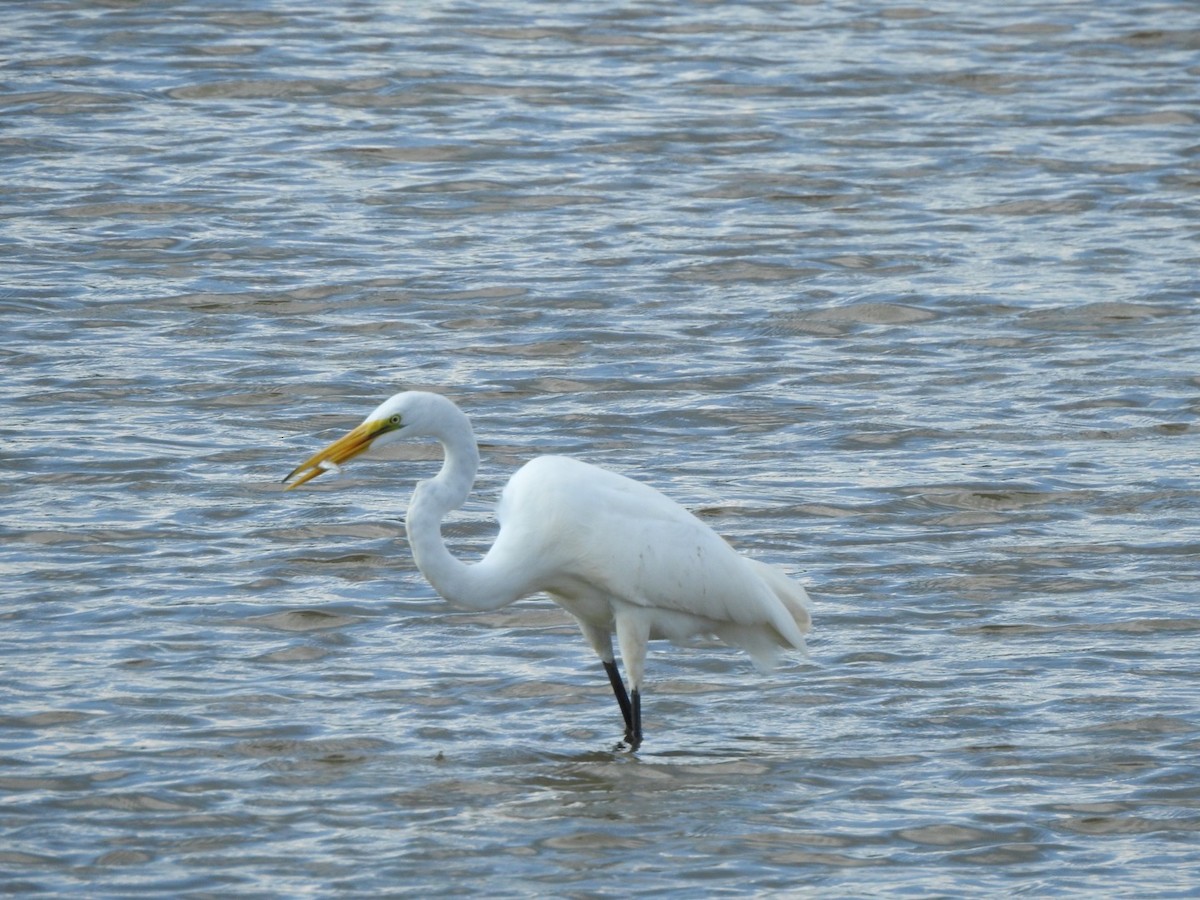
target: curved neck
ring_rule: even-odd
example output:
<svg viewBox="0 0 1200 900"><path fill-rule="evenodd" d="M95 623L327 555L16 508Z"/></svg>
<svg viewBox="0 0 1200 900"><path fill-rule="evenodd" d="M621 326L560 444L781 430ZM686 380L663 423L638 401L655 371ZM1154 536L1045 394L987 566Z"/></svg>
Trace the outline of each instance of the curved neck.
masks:
<svg viewBox="0 0 1200 900"><path fill-rule="evenodd" d="M495 609L513 602L517 597L507 596L479 571L479 566L470 566L456 559L447 548L441 533L441 522L446 513L461 507L471 492L478 467L479 452L469 420L463 415L444 425L441 434L434 435L442 445L445 456L442 467L436 477L418 483L410 502L406 520L407 535L416 566L440 595L454 605L477 610Z"/></svg>

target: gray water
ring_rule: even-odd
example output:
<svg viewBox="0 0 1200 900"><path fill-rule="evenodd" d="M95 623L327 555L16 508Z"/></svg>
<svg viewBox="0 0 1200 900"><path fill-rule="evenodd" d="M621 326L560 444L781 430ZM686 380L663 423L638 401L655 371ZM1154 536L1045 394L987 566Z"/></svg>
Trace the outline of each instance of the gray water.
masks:
<svg viewBox="0 0 1200 900"><path fill-rule="evenodd" d="M4 362L0 534L0 884L7 893L188 896L380 895L601 896L1192 896L1200 883L1200 616L1196 602L1200 365L1200 20L1193 2L715 3L59 2L10 4L0 25L0 302ZM438 465L424 445L283 494L279 478L397 389L444 390L473 417L484 457L476 498L446 523L449 542L468 559L492 540L491 505L509 472L537 453L570 453L652 483L702 516L748 555L781 565L811 590L816 626L810 652L763 676L743 654L714 643L651 650L645 708L647 742L636 756L613 751L621 721L601 669L566 616L542 596L487 616L453 612L414 571L401 526L408 489Z"/></svg>

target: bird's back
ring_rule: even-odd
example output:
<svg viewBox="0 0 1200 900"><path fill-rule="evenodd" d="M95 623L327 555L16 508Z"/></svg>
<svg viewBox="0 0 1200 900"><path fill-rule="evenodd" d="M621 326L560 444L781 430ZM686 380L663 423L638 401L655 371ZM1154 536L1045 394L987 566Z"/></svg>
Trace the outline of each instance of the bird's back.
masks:
<svg viewBox="0 0 1200 900"><path fill-rule="evenodd" d="M767 645L801 647L810 622L805 591L776 567L744 558L702 521L655 489L624 476L568 457L546 456L531 460L509 480L497 509L502 528L489 557L501 558L519 547L522 564L528 567L527 593L549 591L580 619L622 603L652 614L659 636L679 638L710 631L748 649L759 661L767 660Z"/></svg>

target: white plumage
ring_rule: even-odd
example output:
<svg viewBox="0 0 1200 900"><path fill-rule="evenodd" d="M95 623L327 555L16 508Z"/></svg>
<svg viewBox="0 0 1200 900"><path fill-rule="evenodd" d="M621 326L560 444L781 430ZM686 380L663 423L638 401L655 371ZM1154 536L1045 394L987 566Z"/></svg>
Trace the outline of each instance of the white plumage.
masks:
<svg viewBox="0 0 1200 900"><path fill-rule="evenodd" d="M416 564L438 593L455 606L472 610L496 609L542 591L576 618L586 639L603 662L626 722L625 742L635 750L642 740L640 697L648 639L680 640L710 634L746 650L760 667L771 667L780 649L802 649L811 624L806 591L778 568L745 558L696 517L652 487L569 457L543 455L522 466L509 480L498 503L499 534L482 561L468 566L448 552L440 531L442 517L463 504L471 491L480 457L469 420L449 399L428 392L402 392L383 402L362 424L288 474L294 488L368 449L401 440L428 438L441 442L446 457L437 477L417 483L408 511L407 532ZM630 688L627 692L617 671L611 645L615 631Z"/></svg>

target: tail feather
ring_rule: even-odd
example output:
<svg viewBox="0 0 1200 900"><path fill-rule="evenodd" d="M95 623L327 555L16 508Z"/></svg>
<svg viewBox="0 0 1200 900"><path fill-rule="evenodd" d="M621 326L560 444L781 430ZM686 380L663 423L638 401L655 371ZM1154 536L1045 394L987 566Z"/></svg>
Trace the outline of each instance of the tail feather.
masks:
<svg viewBox="0 0 1200 900"><path fill-rule="evenodd" d="M802 651L806 650L803 635L811 631L812 627L810 608L811 601L803 587L791 579L781 569L758 561L747 559L753 570L779 600L790 615L794 623L794 629L781 630L781 636L797 649Z"/></svg>

